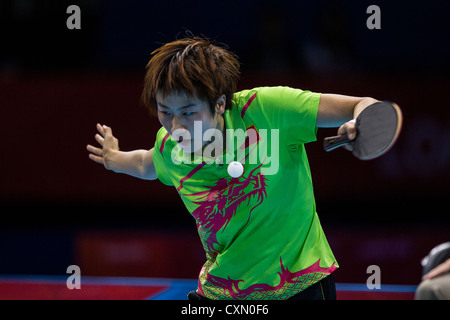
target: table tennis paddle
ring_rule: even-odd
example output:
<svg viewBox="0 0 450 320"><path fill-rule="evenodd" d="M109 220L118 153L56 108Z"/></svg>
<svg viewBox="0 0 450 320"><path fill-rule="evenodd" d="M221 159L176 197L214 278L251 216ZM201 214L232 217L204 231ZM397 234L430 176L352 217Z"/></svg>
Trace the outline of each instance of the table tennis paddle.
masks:
<svg viewBox="0 0 450 320"><path fill-rule="evenodd" d="M357 132L355 139L348 139L347 135L341 135L324 138L323 146L325 151L331 151L348 143L352 142L353 151L352 152L354 156L361 160L369 160L374 159L383 155L391 148L398 138L402 125L403 119L401 109L397 104L386 101L381 101L373 104L364 109L358 116L355 124Z"/></svg>

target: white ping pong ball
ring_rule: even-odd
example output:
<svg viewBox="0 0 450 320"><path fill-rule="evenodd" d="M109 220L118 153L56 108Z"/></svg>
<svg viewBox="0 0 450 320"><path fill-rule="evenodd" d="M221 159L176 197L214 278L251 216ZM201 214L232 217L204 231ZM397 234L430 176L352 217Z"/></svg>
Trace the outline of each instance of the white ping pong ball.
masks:
<svg viewBox="0 0 450 320"><path fill-rule="evenodd" d="M230 176L234 178L238 178L239 177L243 174L244 170L244 169L243 165L239 162L233 161L228 166L227 171Z"/></svg>

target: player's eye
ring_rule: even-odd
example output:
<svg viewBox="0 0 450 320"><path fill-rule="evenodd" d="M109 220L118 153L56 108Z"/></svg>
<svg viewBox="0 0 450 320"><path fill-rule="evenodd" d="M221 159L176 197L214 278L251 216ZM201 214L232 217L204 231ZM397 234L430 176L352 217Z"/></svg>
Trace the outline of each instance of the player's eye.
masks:
<svg viewBox="0 0 450 320"><path fill-rule="evenodd" d="M165 116L169 116L170 114L170 112L166 111L159 110L160 113Z"/></svg>
<svg viewBox="0 0 450 320"><path fill-rule="evenodd" d="M185 112L184 115L186 116L190 116L196 113L194 112Z"/></svg>

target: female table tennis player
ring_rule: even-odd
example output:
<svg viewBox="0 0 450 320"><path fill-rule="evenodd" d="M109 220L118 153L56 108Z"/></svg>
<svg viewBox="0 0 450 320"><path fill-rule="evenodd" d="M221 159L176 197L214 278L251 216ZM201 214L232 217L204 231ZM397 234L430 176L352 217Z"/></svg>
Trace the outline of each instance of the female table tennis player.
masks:
<svg viewBox="0 0 450 320"><path fill-rule="evenodd" d="M198 232L206 254L206 261L199 274L197 290L188 294L189 299L334 299L336 295L333 273L339 266L324 235L316 210L311 175L304 144L315 141L318 127L340 127L337 134L346 134L351 138L356 136L354 120L363 109L378 101L372 98L363 98L331 94L322 94L285 87L263 87L236 92L236 86L239 76L239 62L234 54L204 38L190 37L165 44L153 52L146 70L142 101L151 114L157 115L162 127L157 134L154 147L148 150L121 151L110 127L98 124L95 138L101 147L88 145L89 158L110 170L149 180L159 179L162 183L175 187L191 215L195 218ZM241 162L244 172L234 178L227 173L229 161ZM240 139L239 134L246 133L245 139Z"/></svg>

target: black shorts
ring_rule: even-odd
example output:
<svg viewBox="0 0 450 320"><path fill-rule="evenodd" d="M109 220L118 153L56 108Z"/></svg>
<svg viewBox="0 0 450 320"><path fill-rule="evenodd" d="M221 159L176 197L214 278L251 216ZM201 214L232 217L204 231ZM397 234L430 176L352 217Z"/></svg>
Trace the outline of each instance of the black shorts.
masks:
<svg viewBox="0 0 450 320"><path fill-rule="evenodd" d="M304 290L290 298L287 300L336 300L336 291L334 278L333 274L328 275L328 276ZM205 297L201 296L195 291L191 291L188 295L188 300L212 300Z"/></svg>

